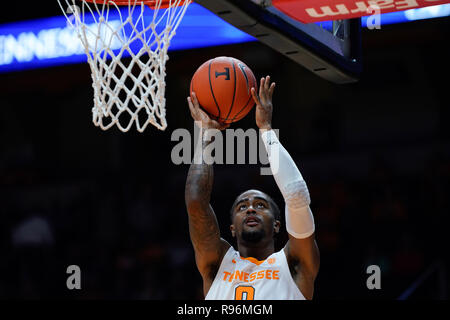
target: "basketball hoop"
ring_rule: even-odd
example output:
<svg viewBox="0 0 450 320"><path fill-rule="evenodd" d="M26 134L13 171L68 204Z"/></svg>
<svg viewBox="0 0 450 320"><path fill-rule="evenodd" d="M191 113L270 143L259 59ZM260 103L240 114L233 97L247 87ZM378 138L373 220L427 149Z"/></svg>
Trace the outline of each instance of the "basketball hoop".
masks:
<svg viewBox="0 0 450 320"><path fill-rule="evenodd" d="M192 0L62 0L58 0L70 26L74 28L85 50L92 74L94 92L93 123L105 131L115 125L123 132L127 132L134 123L138 131L143 132L150 123L162 131L167 127L165 103L165 70L168 57L168 47L188 7ZM82 4L80 9L75 2ZM65 1L66 8L61 4Z"/></svg>

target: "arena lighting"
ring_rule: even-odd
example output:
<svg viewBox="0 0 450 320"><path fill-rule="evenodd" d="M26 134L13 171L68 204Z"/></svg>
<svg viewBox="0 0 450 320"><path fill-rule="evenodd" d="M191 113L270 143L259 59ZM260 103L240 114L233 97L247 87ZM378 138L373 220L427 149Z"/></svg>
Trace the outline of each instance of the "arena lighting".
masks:
<svg viewBox="0 0 450 320"><path fill-rule="evenodd" d="M0 25L0 73L52 66L85 62L86 58L79 40L74 32L68 27L64 16L55 17L30 21L18 22ZM180 50L239 43L253 41L257 40L225 22L198 4L193 3L189 8L172 42L169 50ZM399 23L432 18L445 17L450 15L450 4L441 5L384 14L380 16L381 25ZM318 22L326 30L332 30L332 21ZM368 17L362 17L362 27L367 27Z"/></svg>

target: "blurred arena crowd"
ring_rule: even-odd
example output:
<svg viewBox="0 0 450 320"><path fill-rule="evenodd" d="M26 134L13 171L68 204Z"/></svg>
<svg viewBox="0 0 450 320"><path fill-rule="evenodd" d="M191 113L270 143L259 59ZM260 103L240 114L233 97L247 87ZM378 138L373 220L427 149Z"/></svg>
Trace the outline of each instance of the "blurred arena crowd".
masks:
<svg viewBox="0 0 450 320"><path fill-rule="evenodd" d="M21 298L140 299L202 299L202 283L196 268L188 233L187 216L183 201L183 185L188 166L167 173L166 179L173 185L167 191L145 179L131 178L122 173L92 179L81 176L68 180L60 181L31 166L25 168L16 163L16 167L1 174L2 212L1 218L2 254L0 261L0 298ZM450 158L441 154L430 154L423 169L412 175L398 175L398 170L376 156L366 177L343 179L341 175L314 176L303 170L311 192L312 206L316 221L316 236L322 259L321 269L316 283L316 297L325 299L361 298L373 296L388 299L395 298L432 263L442 258L439 243L444 243L447 236L446 227L450 210ZM247 168L232 167L217 165L212 202L220 223L223 237L231 242L228 211L233 199L243 188L233 180L245 179L247 184L270 192L281 205L282 199L270 177L262 178ZM373 293L365 289L366 267L373 264L379 265L382 272L382 293ZM70 292L66 287L66 270L69 265L79 265L82 272L82 291ZM439 294L435 280L428 280L430 289L420 289L418 295ZM282 245L286 239L286 235L280 237L278 244Z"/></svg>

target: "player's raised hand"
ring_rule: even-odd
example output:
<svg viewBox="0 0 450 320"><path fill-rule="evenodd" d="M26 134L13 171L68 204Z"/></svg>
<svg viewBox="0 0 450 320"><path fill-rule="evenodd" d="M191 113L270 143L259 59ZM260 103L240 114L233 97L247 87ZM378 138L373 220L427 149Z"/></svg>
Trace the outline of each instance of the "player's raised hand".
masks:
<svg viewBox="0 0 450 320"><path fill-rule="evenodd" d="M259 95L256 93L256 89L252 87L251 92L252 96L256 104L256 123L259 129L272 130L272 110L273 112L272 98L275 87L275 82L271 83L270 80L270 76L265 76L267 77L261 79L260 84L259 91Z"/></svg>
<svg viewBox="0 0 450 320"><path fill-rule="evenodd" d="M224 124L210 118L208 114L200 108L195 92L192 92L192 100L189 96L187 99L189 106L191 114L195 122L200 122L203 129L214 129L223 130L229 127L231 125L229 124Z"/></svg>

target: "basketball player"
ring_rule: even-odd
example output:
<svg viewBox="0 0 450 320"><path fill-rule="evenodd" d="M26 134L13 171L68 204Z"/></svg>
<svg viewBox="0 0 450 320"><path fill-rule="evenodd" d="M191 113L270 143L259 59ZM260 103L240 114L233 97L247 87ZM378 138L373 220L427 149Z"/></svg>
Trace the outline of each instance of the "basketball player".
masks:
<svg viewBox="0 0 450 320"><path fill-rule="evenodd" d="M279 209L271 197L259 190L248 190L239 195L234 202L231 209L231 232L237 243L237 251L221 236L215 214L210 204L210 198L213 182L213 166L206 163L203 159L203 151L211 142L204 133L209 129L223 130L228 126L211 119L200 107L195 94L188 101L192 117L201 128L202 142L198 147L188 173L185 191L185 199L188 213L190 237L194 248L197 267L203 279L203 288L205 299L224 300L300 300L313 298L314 283L319 267L319 252L314 236L315 226L311 210L309 193L304 180L291 157L280 143L271 126L272 112L272 97L275 86L269 76L261 79L258 95L253 87L251 92L256 105L256 123L260 130L267 151L272 172L285 201L286 228L290 237L284 248L276 253L274 249L274 237L280 230Z"/></svg>

